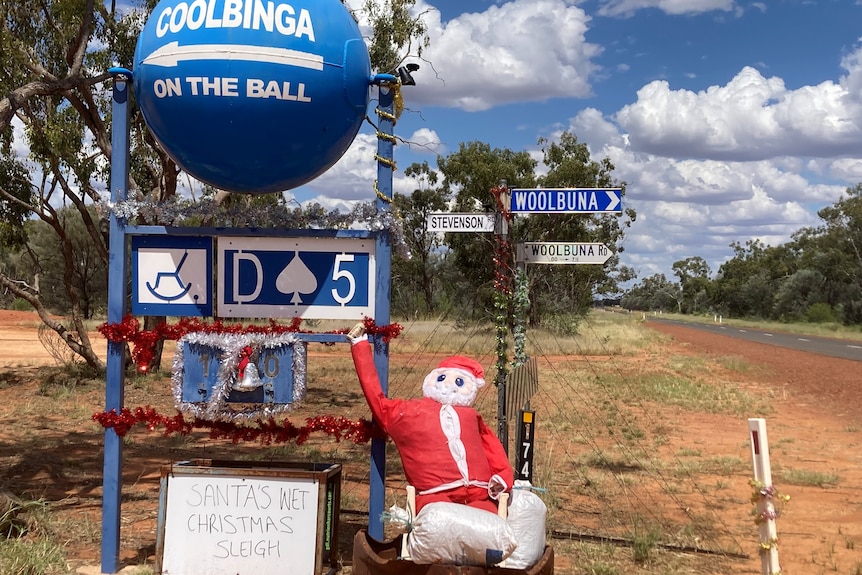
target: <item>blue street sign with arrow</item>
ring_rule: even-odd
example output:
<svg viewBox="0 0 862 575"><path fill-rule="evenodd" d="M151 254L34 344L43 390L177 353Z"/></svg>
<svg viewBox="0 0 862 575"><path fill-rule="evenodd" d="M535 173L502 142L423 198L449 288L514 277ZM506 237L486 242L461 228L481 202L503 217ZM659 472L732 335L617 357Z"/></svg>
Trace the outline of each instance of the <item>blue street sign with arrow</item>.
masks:
<svg viewBox="0 0 862 575"><path fill-rule="evenodd" d="M622 193L621 188L550 188L548 189L511 189L511 213L622 213L621 197Z"/></svg>

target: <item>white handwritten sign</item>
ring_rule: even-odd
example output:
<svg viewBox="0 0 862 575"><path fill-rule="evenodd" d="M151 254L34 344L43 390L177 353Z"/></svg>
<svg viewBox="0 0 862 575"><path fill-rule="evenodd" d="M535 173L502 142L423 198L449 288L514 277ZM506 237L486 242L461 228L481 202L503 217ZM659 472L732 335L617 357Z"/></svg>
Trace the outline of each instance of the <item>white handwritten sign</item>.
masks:
<svg viewBox="0 0 862 575"><path fill-rule="evenodd" d="M172 473L167 479L164 526L163 575L281 575L315 575L315 557L318 515L319 481L313 478L252 477Z"/></svg>

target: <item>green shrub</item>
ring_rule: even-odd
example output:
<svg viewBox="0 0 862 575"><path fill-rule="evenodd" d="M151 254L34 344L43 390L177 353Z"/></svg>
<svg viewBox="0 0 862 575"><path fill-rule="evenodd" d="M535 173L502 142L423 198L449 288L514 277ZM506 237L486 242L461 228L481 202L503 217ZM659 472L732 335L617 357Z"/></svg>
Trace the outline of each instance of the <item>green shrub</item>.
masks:
<svg viewBox="0 0 862 575"><path fill-rule="evenodd" d="M834 312L829 304L822 302L813 304L807 309L806 316L806 320L810 323L831 323L836 321Z"/></svg>
<svg viewBox="0 0 862 575"><path fill-rule="evenodd" d="M32 305L26 300L22 298L15 298L12 303L12 310L17 311L33 311L34 309Z"/></svg>

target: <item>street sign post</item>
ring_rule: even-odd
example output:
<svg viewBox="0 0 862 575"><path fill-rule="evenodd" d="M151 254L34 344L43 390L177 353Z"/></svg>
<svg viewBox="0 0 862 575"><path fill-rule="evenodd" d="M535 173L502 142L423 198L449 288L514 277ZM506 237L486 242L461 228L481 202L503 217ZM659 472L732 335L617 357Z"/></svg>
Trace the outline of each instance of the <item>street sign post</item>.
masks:
<svg viewBox="0 0 862 575"><path fill-rule="evenodd" d="M515 213L621 213L622 209L621 200L622 193L620 188L551 188L549 189L512 189L510 212Z"/></svg>
<svg viewBox="0 0 862 575"><path fill-rule="evenodd" d="M598 243L554 242L526 242L517 245L517 258L518 262L548 264L604 264L613 254L604 244Z"/></svg>
<svg viewBox="0 0 862 575"><path fill-rule="evenodd" d="M427 230L434 232L494 232L495 216L493 213L429 213L427 220Z"/></svg>

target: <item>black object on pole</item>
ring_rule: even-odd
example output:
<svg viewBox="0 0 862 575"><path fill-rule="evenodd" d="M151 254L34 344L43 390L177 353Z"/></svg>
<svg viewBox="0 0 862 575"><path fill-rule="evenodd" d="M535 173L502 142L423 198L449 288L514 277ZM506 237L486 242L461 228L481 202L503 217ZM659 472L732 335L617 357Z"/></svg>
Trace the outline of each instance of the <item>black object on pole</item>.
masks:
<svg viewBox="0 0 862 575"><path fill-rule="evenodd" d="M516 450L515 479L533 482L533 471L535 423L535 411L521 410L519 413L519 422L516 434Z"/></svg>

